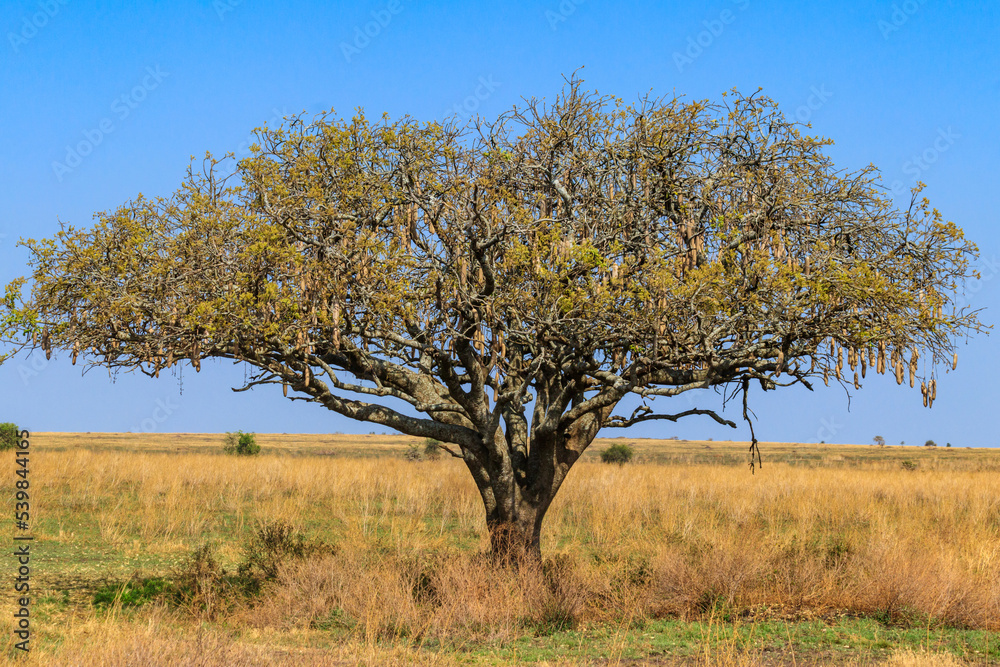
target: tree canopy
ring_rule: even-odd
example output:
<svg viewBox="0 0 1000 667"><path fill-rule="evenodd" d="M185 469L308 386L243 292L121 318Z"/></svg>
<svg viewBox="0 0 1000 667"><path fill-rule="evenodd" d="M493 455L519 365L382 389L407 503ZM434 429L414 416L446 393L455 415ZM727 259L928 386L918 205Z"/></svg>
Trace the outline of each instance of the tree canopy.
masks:
<svg viewBox="0 0 1000 667"><path fill-rule="evenodd" d="M224 177L226 165L209 156L170 198L137 197L84 229L66 227L51 239L29 240L31 278L7 286L5 328L20 344L82 356L92 364L156 375L179 364L213 358L243 361L256 369L245 388L280 383L289 399L314 401L341 415L440 441L467 465L482 495L495 550L537 552L542 517L569 469L601 429L699 414L736 426L705 406L672 413L667 398L711 386L747 402L751 390L835 381L860 388L869 369L920 385L926 406L935 398L938 369L956 364L955 342L982 327L975 313L956 303L977 249L917 191L901 210L890 200L875 167L840 171L823 150L831 141L807 135L764 95L725 94L720 102L644 98L633 104L587 91L573 78L551 104L531 99L494 120L460 124L324 115L259 129L253 152ZM643 398L638 410L616 415L617 406L630 395Z"/></svg>

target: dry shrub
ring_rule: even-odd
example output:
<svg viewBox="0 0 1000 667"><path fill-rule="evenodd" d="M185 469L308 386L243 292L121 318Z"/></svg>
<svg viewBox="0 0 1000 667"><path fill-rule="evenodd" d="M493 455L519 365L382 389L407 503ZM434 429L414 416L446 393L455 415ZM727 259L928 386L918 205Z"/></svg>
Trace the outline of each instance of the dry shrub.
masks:
<svg viewBox="0 0 1000 667"><path fill-rule="evenodd" d="M871 615L887 623L911 622L925 617L959 627L992 628L1000 616L1000 587L994 574L968 567L957 554L946 549L929 549L925 543L903 542L899 539L886 536L872 541L851 560L847 580L839 592L841 607Z"/></svg>
<svg viewBox="0 0 1000 667"><path fill-rule="evenodd" d="M831 574L824 553L811 553L811 547L796 544L785 545L766 541L761 535L733 534L700 544L686 545L668 545L659 549L653 561L652 595L650 601L650 613L654 616L676 616L688 618L731 613L766 606L799 608L813 604L827 585Z"/></svg>
<svg viewBox="0 0 1000 667"><path fill-rule="evenodd" d="M322 541L309 540L292 525L282 520L260 523L243 545L243 559L237 568L237 572L241 587L248 593L257 594L264 583L277 579L280 569L284 563L290 560L301 560L313 555L337 553L335 549Z"/></svg>
<svg viewBox="0 0 1000 667"><path fill-rule="evenodd" d="M174 574L171 595L172 600L190 613L208 619L213 619L232 604L230 597L231 590L223 568L219 563L213 545L206 543L194 550L185 560Z"/></svg>
<svg viewBox="0 0 1000 667"><path fill-rule="evenodd" d="M738 600L742 579L740 575L743 564L735 562L733 555L714 551L710 560L691 559L690 550L674 548L662 550L654 560L654 584L651 599L651 613L655 616L671 616L692 617L715 611L721 606L732 606Z"/></svg>
<svg viewBox="0 0 1000 667"><path fill-rule="evenodd" d="M541 596L542 582L535 568L525 567L520 570L491 566L483 559L458 556L437 559L433 566L422 568L419 577L420 591L428 602L425 608L429 630L438 635L506 639L513 639L532 615L538 617L537 602Z"/></svg>
<svg viewBox="0 0 1000 667"><path fill-rule="evenodd" d="M653 563L654 575L649 610L651 616L696 617L718 612L749 611L767 608L788 612L842 610L871 616L887 624L923 623L928 618L958 627L993 628L1000 617L1000 586L988 572L974 570L946 550L928 551L922 543L885 536L839 556L839 550L799 544L786 546L745 535L699 547L665 546L658 551Z"/></svg>
<svg viewBox="0 0 1000 667"><path fill-rule="evenodd" d="M285 629L319 627L335 621L348 627L361 629L366 636L377 637L385 634L408 635L419 626L420 616L412 591L413 572L402 567L399 560L353 549L343 549L336 555L316 557L285 563L279 572L276 581L266 587L260 600L244 611L244 621L252 627Z"/></svg>
<svg viewBox="0 0 1000 667"><path fill-rule="evenodd" d="M571 627L579 620L586 600L585 589L570 565L548 561L541 567L529 563L516 568L493 567L484 556L469 554L415 558L354 549L343 549L335 556L324 556L286 563L273 585L266 587L261 598L241 611L240 621L259 628L290 629L342 627L365 639L388 637L511 641L528 629L542 632Z"/></svg>

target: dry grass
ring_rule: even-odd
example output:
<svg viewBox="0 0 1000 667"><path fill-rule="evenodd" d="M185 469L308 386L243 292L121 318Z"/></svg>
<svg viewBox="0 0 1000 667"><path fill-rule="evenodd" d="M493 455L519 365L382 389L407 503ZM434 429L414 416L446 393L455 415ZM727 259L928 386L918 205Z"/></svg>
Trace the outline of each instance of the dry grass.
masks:
<svg viewBox="0 0 1000 667"><path fill-rule="evenodd" d="M380 640L405 638L411 647L434 641L458 649L470 642L510 642L525 634L567 626L628 625L652 618L808 618L845 612L874 616L884 621L1000 630L1000 478L992 471L994 457L956 464L933 452L935 462L907 472L883 457L847 469L771 464L751 476L743 466L638 464L622 467L579 462L549 513L543 538L546 566L499 572L486 566L479 554L486 548L481 502L462 463L449 459L416 463L395 459L328 457L310 452L245 459L194 451L129 453L105 449L66 449L41 443L32 462L36 551L54 555L38 564L34 578L43 595L107 577L124 577L136 569L166 575L203 541L212 542L230 570L241 555L239 545L260 522L289 521L305 534L333 545L333 555L289 561L262 596L226 606L211 627L237 628L248 637L199 629L200 613L158 609L121 621L79 612L80 604L63 611L58 627L43 628L39 643L64 647L46 654L45 664L383 664L430 660L426 652L380 648ZM331 631L342 639L321 653L263 644L261 637L311 637ZM899 653L889 665L951 664L942 657ZM756 657L736 651L705 658L714 664L755 664Z"/></svg>
<svg viewBox="0 0 1000 667"><path fill-rule="evenodd" d="M0 664L57 667L251 667L266 665L278 667L330 667L348 665L454 665L459 663L448 656L433 656L404 646L384 647L350 640L320 649L305 647L284 646L280 643L241 640L224 631L208 628L180 628L163 612L158 610L148 614L139 622L112 617L98 618L92 615L73 618L65 631L72 643L61 650L35 650L25 655L0 657Z"/></svg>
<svg viewBox="0 0 1000 667"><path fill-rule="evenodd" d="M1000 471L1000 450L960 447L887 446L879 447L870 445L781 443L760 442L765 464L782 463L797 467L850 468L860 466L876 469L897 470L905 460L923 470L965 470ZM153 433L40 433L32 433L32 441L49 451L88 450L139 453L219 453L223 446L223 434ZM257 434L257 440L266 455L370 458L405 454L411 445L421 447L424 440L396 434L349 435L339 434ZM598 438L583 455L584 461L597 461L602 451L614 443L627 443L635 450L638 462L686 465L739 465L745 461L748 442L665 439L632 439L620 438Z"/></svg>
<svg viewBox="0 0 1000 667"><path fill-rule="evenodd" d="M286 667L364 665L378 666L421 665L448 667L473 662L460 654L422 650L418 647L380 644L375 642L351 639L323 647L290 646L270 636L248 635L241 638L225 631L211 628L180 628L163 611L155 610L140 621L87 616L74 619L66 630L72 642L58 650L34 651L26 655L0 657L0 665L32 667L254 667L259 666ZM794 665L843 665L851 667L964 667L968 664L946 653L906 649L893 651L886 659L824 656L811 660L806 656L766 656L758 651L749 651L734 644L723 644L703 653L681 658L598 659L584 664L629 666L642 665L680 665L714 667L758 667ZM521 664L519 660L486 655L475 661L480 664L507 665ZM556 659L542 662L546 667L561 667L585 663L580 661Z"/></svg>

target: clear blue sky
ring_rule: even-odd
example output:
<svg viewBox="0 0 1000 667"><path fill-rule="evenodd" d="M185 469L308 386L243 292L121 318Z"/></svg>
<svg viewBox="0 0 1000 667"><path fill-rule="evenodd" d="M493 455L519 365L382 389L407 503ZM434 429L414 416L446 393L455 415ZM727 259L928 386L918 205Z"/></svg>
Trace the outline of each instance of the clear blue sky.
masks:
<svg viewBox="0 0 1000 667"><path fill-rule="evenodd" d="M981 246L983 279L962 298L982 308L988 324L1000 313L1000 253L998 163L1000 156L1000 4L992 0L792 3L773 0L713 0L698 3L547 0L536 2L348 2L234 0L133 3L75 0L5 1L0 16L0 203L0 282L24 274L27 252L15 245L18 238L51 236L60 221L87 226L94 212L111 208L139 194L168 195L178 186L192 154L245 152L251 129L286 114L332 109L349 116L357 106L370 113L436 119L452 113L495 115L526 97L554 97L564 76L581 67L589 88L631 99L646 92L715 99L733 86L747 93L761 87L786 110L837 142L829 151L839 166L852 170L873 162L902 194L919 178L934 204ZM207 363L200 374L184 370L182 394L177 378L120 375L114 383L101 368L84 374L63 355L47 363L37 355L0 365L0 420L13 419L31 430L213 432L241 429L262 432L369 432L373 426L344 419L318 406L286 401L275 387L234 395L229 389L244 378L240 367ZM919 392L882 377L870 381L850 402L840 388L757 395L758 436L766 440L868 442L879 433L891 444L936 442L978 446L996 446L998 345L995 334L962 345L958 370L941 378L934 409L923 409ZM736 432L697 416L681 423L634 428L631 435L748 438L745 426ZM718 409L721 399L709 392L696 402ZM724 414L738 420L735 404Z"/></svg>

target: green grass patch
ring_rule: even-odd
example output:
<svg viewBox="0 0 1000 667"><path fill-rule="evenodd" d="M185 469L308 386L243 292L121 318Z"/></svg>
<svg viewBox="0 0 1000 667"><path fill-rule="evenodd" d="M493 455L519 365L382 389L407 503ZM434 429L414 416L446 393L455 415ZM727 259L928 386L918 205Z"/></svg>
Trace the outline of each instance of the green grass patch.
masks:
<svg viewBox="0 0 1000 667"><path fill-rule="evenodd" d="M611 624L524 637L509 645L464 645L468 657L486 661L497 659L504 662L535 663L549 661L686 660L703 656L781 656L786 661L798 660L831 663L860 659L883 659L895 651L904 649L949 654L969 662L1000 661L1000 636L986 631L939 628L905 628L885 626L872 619L840 617L830 621L779 621L726 623L711 621L652 620L647 622Z"/></svg>
<svg viewBox="0 0 1000 667"><path fill-rule="evenodd" d="M96 591L93 597L93 605L99 609L106 609L116 606L124 608L141 606L157 599L172 588L172 583L164 578L152 577L154 578L136 579L104 585Z"/></svg>

